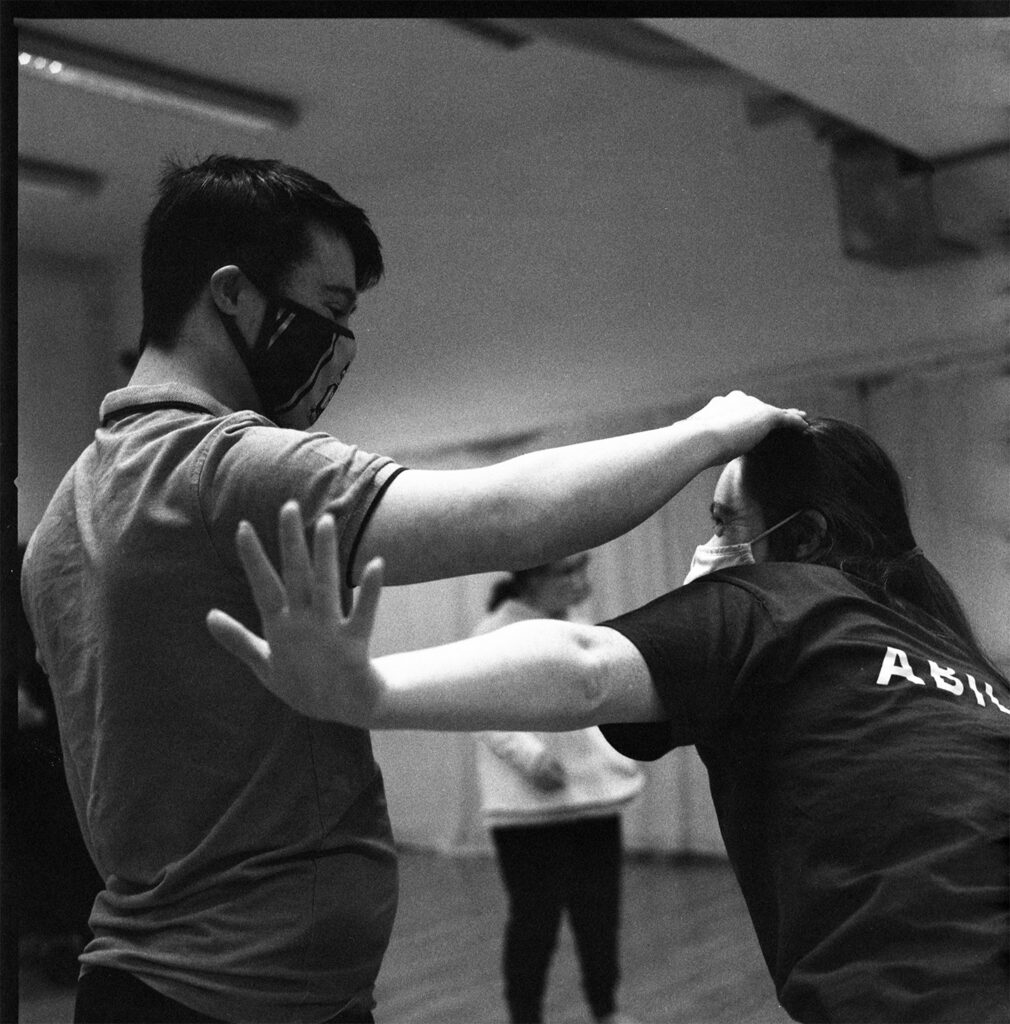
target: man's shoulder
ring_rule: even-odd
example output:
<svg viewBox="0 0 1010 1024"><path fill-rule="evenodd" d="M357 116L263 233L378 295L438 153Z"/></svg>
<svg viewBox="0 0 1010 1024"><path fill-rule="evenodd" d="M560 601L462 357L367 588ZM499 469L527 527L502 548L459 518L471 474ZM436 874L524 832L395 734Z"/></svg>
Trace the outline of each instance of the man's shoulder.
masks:
<svg viewBox="0 0 1010 1024"><path fill-rule="evenodd" d="M368 454L332 435L321 432L308 432L279 426L252 411L232 412L215 422L200 441L205 468L213 473L275 473L280 476L304 478L306 474L322 471L339 473L353 472L361 461L370 461L380 458Z"/></svg>

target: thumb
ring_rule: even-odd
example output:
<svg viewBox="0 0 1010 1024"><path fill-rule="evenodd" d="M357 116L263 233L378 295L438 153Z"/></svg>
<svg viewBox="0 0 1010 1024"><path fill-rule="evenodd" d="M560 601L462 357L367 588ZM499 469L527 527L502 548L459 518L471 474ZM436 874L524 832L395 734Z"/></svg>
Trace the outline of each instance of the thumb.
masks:
<svg viewBox="0 0 1010 1024"><path fill-rule="evenodd" d="M269 643L257 636L228 614L217 609L211 609L207 614L205 621L209 632L217 643L225 650L243 662L264 684L269 676L269 660L270 652Z"/></svg>

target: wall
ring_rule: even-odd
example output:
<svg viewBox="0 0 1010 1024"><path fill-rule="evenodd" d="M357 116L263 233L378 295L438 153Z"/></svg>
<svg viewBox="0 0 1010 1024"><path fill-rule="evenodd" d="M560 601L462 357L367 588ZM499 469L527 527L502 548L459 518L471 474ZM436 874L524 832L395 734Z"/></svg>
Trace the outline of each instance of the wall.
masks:
<svg viewBox="0 0 1010 1024"><path fill-rule="evenodd" d="M572 418L588 407L611 412L674 401L808 363L846 369L900 359L914 349L987 346L1007 306L1005 261L993 256L895 272L848 260L841 251L829 150L802 121L788 121L756 130L746 123L742 98L733 88L672 82L664 75L580 55L575 60L593 99L568 125L541 124L532 110L529 131L424 165L356 178L351 170L330 176L337 188L367 208L384 243L388 274L379 287L363 296L353 326L360 340L359 358L320 425L373 449L409 454L461 438L482 439ZM117 344L133 346L138 312L138 277L132 239L125 242L117 284ZM954 207L972 209L974 167L959 169ZM946 198L949 171L937 183L938 200Z"/></svg>
<svg viewBox="0 0 1010 1024"><path fill-rule="evenodd" d="M421 172L405 187L372 190L368 198L390 256L388 279L362 302L362 352L331 419L334 429L381 448L437 443L457 434L480 438L577 415L585 408L616 410L677 400L693 393L809 362L850 367L920 347L973 346L991 332L999 287L1006 282L1005 265L992 257L895 272L847 260L841 251L828 149L800 122L758 130L746 126L737 94L699 87L697 108L669 102L665 82L638 81L633 104L622 108L619 97L602 97L596 120L574 126L566 136L547 133Z"/></svg>
<svg viewBox="0 0 1010 1024"><path fill-rule="evenodd" d="M18 326L18 497L19 539L25 542L36 525L62 476L94 435L102 395L121 382L108 341L112 314L108 273L104 265L36 254L23 254L19 257Z"/></svg>

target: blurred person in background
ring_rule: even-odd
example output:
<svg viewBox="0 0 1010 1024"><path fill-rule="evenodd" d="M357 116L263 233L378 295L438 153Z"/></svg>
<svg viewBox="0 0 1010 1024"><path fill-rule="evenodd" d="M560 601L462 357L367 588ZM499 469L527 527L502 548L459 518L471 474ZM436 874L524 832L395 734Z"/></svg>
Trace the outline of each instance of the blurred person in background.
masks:
<svg viewBox="0 0 1010 1024"><path fill-rule="evenodd" d="M540 1022L548 974L562 916L566 913L573 933L585 997L596 1022L633 1024L631 1018L617 1011L622 850L620 810L640 791L643 779L637 763L615 752L595 726L570 732L490 731L478 734L478 772L482 810L491 835L509 906L503 949L504 994L512 1023ZM583 553L514 573L493 585L486 614L474 632L478 636L516 622L540 618L568 620L572 609L589 597L588 554Z"/></svg>

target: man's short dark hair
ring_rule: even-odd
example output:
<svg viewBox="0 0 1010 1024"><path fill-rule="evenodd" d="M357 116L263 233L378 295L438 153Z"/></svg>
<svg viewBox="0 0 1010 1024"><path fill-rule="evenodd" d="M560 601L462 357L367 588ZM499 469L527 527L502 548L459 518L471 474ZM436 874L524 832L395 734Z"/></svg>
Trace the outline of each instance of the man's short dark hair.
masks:
<svg viewBox="0 0 1010 1024"><path fill-rule="evenodd" d="M277 161L214 155L189 168L170 161L159 182L159 199L146 222L141 269L143 324L140 344L171 345L185 317L215 270L229 264L240 266L258 284L276 294L296 265L310 256L309 226L317 225L334 231L346 240L355 258L357 291L362 291L377 283L384 271L380 243L363 210L339 196L332 187L306 172Z"/></svg>

